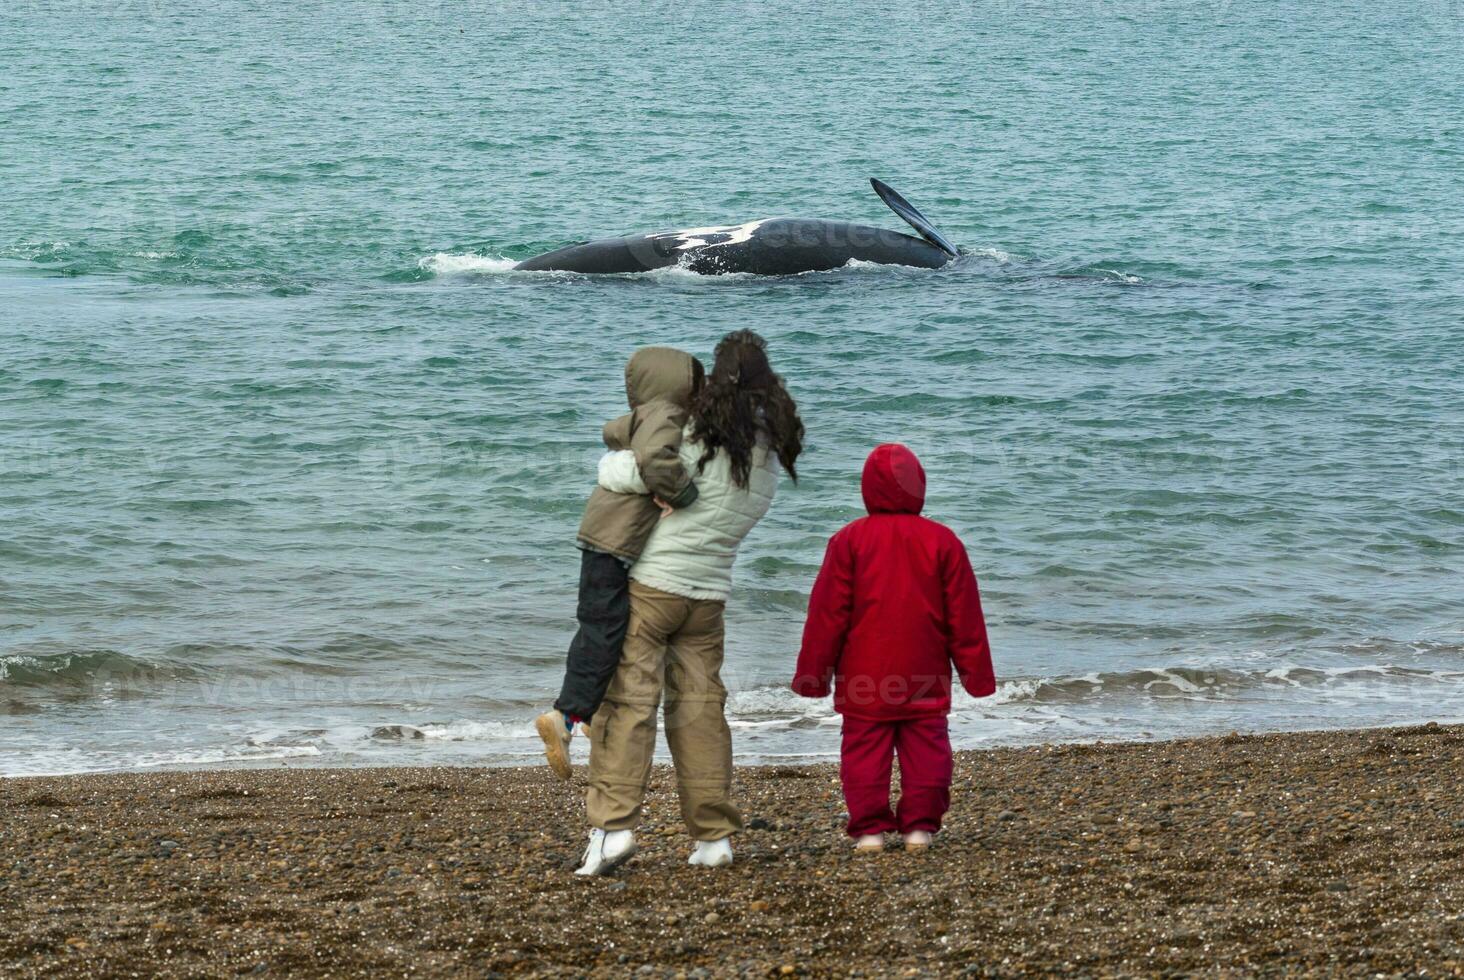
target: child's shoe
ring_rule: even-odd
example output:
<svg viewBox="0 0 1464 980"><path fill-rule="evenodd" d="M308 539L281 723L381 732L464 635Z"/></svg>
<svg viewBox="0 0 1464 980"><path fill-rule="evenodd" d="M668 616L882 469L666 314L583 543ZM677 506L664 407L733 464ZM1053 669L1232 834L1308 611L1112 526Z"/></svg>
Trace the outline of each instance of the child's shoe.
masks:
<svg viewBox="0 0 1464 980"><path fill-rule="evenodd" d="M564 713L557 710L552 710L537 717L535 723L536 729L544 744L546 759L553 772L562 780L571 779L572 771L569 756L569 747L573 734L573 726Z"/></svg>
<svg viewBox="0 0 1464 980"><path fill-rule="evenodd" d="M923 852L928 849L932 841L932 835L925 831L913 831L903 835L905 850L912 852Z"/></svg>
<svg viewBox="0 0 1464 980"><path fill-rule="evenodd" d="M689 865L709 867L723 867L733 864L733 852L729 837L713 841L697 841L688 861Z"/></svg>
<svg viewBox="0 0 1464 980"><path fill-rule="evenodd" d="M608 832L597 828L591 831L589 844L584 854L582 866L573 873L582 876L604 876L636 854L637 848L632 830L625 830Z"/></svg>
<svg viewBox="0 0 1464 980"><path fill-rule="evenodd" d="M866 834L856 839L854 847L855 852L861 854L874 854L883 851L884 842L882 834Z"/></svg>

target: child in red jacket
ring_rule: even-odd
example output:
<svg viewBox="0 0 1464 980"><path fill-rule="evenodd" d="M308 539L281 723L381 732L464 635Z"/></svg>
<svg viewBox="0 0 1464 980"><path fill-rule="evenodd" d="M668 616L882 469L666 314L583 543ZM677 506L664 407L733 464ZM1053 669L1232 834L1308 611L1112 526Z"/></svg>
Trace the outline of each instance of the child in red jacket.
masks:
<svg viewBox="0 0 1464 980"><path fill-rule="evenodd" d="M868 513L833 535L812 592L793 689L804 697L823 698L833 689L835 709L843 715L841 775L849 815L848 832L862 851L880 850L885 832L899 830L909 850L927 847L949 805L952 759L947 720L951 704L952 663L966 691L976 698L994 694L995 681L977 583L962 542L950 528L920 516L925 496L925 475L917 456L903 445L885 444L872 451L863 469L862 494ZM891 764L895 752L900 759L902 790L897 816L890 808Z"/></svg>

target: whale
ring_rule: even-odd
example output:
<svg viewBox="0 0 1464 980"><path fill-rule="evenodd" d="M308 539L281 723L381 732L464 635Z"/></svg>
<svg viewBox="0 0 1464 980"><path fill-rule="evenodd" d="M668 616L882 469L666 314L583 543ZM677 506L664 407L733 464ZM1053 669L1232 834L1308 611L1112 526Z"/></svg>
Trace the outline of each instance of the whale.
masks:
<svg viewBox="0 0 1464 980"><path fill-rule="evenodd" d="M918 236L854 222L803 218L770 218L741 223L581 241L534 256L515 264L515 271L558 271L588 274L635 274L676 266L704 275L739 273L766 276L784 276L837 269L854 262L936 269L948 264L961 254L919 210L881 180L870 178L870 184L886 205L918 232Z"/></svg>

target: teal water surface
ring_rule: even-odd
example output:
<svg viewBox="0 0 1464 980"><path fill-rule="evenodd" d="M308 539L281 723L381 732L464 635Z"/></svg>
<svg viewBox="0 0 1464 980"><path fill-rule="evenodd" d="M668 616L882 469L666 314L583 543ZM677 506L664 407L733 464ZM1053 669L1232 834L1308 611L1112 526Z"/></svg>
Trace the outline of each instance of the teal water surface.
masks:
<svg viewBox="0 0 1464 980"><path fill-rule="evenodd" d="M747 759L832 753L838 726L828 707L785 693L808 589L829 533L859 512L858 465L874 443L900 439L919 451L932 478L928 512L964 536L982 582L1002 687L994 700L958 702L953 728L961 745L1464 719L1464 381L1463 11L1454 4L1099 1L1088 3L653 3L633 15L610 3L32 3L0 10L0 706L0 774L174 765L527 761L535 749L528 717L552 697L572 623L576 519L593 477L600 423L622 410L621 363L638 344L670 342L705 356L729 328L761 330L804 413L809 453L745 548L729 613L729 679L738 750ZM513 260L582 238L792 215L901 226L867 187L871 174L902 190L967 254L946 269L854 268L773 281L672 272L604 279L509 272Z"/></svg>

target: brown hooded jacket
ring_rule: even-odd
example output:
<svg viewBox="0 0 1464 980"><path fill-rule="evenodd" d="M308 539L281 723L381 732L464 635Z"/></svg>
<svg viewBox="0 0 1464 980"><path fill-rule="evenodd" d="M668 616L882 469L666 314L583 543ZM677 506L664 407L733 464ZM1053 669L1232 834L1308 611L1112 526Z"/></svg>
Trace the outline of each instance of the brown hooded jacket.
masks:
<svg viewBox="0 0 1464 980"><path fill-rule="evenodd" d="M602 440L610 450L633 449L642 479L651 493L679 510L697 500L697 488L680 460L680 447L696 377L695 358L684 352L668 347L646 347L634 353L625 367L626 390L631 412L605 424ZM578 532L578 539L584 546L632 561L636 560L660 517L652 496L614 493L597 486L591 495Z"/></svg>

